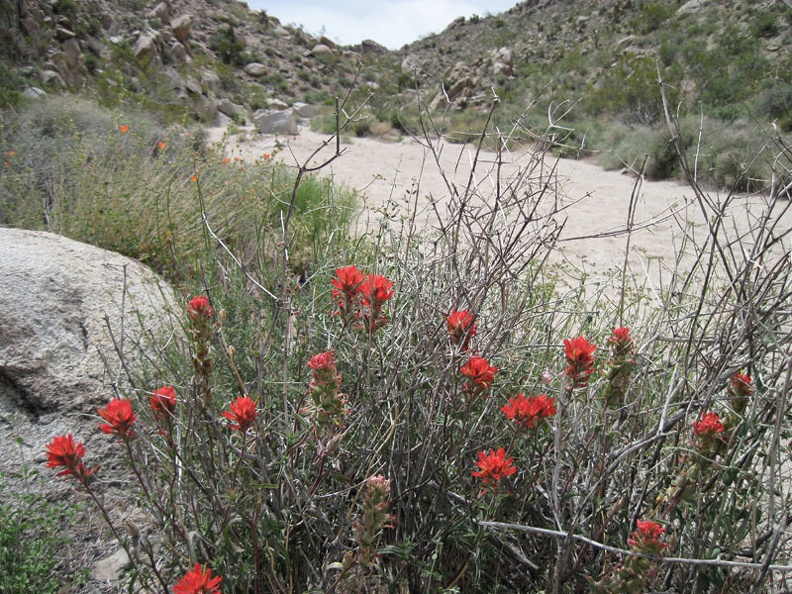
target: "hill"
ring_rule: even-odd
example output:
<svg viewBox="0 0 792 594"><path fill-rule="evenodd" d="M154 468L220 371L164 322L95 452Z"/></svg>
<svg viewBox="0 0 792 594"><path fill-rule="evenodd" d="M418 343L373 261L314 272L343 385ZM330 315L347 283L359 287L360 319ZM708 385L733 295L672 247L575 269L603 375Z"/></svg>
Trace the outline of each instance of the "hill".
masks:
<svg viewBox="0 0 792 594"><path fill-rule="evenodd" d="M20 0L0 7L1 106L17 105L24 93L73 91L88 94L105 106L139 106L174 122L187 115L204 122L216 121L218 111L237 122L250 121L258 110L283 107L299 102L328 107L326 121L314 125L332 130L334 99L346 97L356 108L365 105L351 129L359 135L418 131L420 113L431 113L438 132L463 141L481 132L494 96L500 101L493 125L514 138L530 138L536 127L554 126L554 136L567 155L596 155L603 167L633 167L645 153L653 156L646 172L653 178L674 177L678 172L665 130L661 86L676 116L708 119L712 145L709 182L750 187L737 178L766 178L767 170L748 165L744 156L755 152L775 132L788 133L792 128L792 38L792 7L787 2L606 0L595 4L585 0L525 0L503 14L457 19L447 29L392 52L371 40L354 47L339 47L325 37L318 38L240 2L213 0L124 1ZM685 142L690 149L696 134L691 133ZM701 126L692 120L686 127L696 129Z"/></svg>

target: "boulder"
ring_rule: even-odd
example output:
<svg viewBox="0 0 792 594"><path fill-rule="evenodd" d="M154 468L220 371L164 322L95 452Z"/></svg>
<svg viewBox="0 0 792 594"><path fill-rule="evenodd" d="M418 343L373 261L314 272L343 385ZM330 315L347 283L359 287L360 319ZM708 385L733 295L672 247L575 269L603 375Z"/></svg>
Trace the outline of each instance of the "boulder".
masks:
<svg viewBox="0 0 792 594"><path fill-rule="evenodd" d="M261 134L279 134L294 135L298 133L298 128L294 114L292 109L282 110L260 110L255 113L253 117L254 123Z"/></svg>
<svg viewBox="0 0 792 594"><path fill-rule="evenodd" d="M311 55L316 56L328 55L332 54L334 50L329 46L320 42L319 44L314 45L310 52Z"/></svg>
<svg viewBox="0 0 792 594"><path fill-rule="evenodd" d="M147 17L149 20L156 19L162 22L168 22L171 13L170 8L165 2L160 2L149 12Z"/></svg>
<svg viewBox="0 0 792 594"><path fill-rule="evenodd" d="M189 38L192 25L192 19L190 15L183 15L176 18L169 23L173 34L179 42L184 43Z"/></svg>
<svg viewBox="0 0 792 594"><path fill-rule="evenodd" d="M282 100L275 98L268 98L266 103L268 108L272 110L281 110L279 111L285 110L289 108L288 104Z"/></svg>
<svg viewBox="0 0 792 594"><path fill-rule="evenodd" d="M32 100L36 100L43 99L47 94L44 90L38 87L30 86L25 86L22 90L22 95L26 98Z"/></svg>
<svg viewBox="0 0 792 594"><path fill-rule="evenodd" d="M317 112L316 108L312 105L305 103L299 102L295 102L292 106L293 111L297 117L305 119L309 119L315 116Z"/></svg>
<svg viewBox="0 0 792 594"><path fill-rule="evenodd" d="M178 41L174 41L170 46L170 50L171 56L174 62L178 64L182 64L186 62L187 53L184 45Z"/></svg>
<svg viewBox="0 0 792 594"><path fill-rule="evenodd" d="M135 57L138 61L151 60L157 59L159 55L159 33L155 31L147 31L142 33L134 45L133 50Z"/></svg>
<svg viewBox="0 0 792 594"><path fill-rule="evenodd" d="M256 62L252 62L244 65L244 72L249 75L255 77L260 77L264 76L268 73L269 69L263 64Z"/></svg>
<svg viewBox="0 0 792 594"><path fill-rule="evenodd" d="M58 72L48 69L44 69L39 73L39 78L43 84L49 87L60 89L64 89L66 86L65 82Z"/></svg>
<svg viewBox="0 0 792 594"><path fill-rule="evenodd" d="M217 108L220 113L232 119L236 119L244 115L244 108L234 103L227 98L221 98L217 104Z"/></svg>
<svg viewBox="0 0 792 594"><path fill-rule="evenodd" d="M55 30L55 36L58 41L64 41L75 38L76 34L71 30L61 26L57 26Z"/></svg>
<svg viewBox="0 0 792 594"><path fill-rule="evenodd" d="M14 409L34 421L47 415L71 413L89 414L111 397L113 384L123 381L121 362L113 343L129 346L148 342L149 330L170 328L172 312L178 309L170 287L149 269L140 263L117 254L49 233L0 228L0 385L0 410Z"/></svg>
<svg viewBox="0 0 792 594"><path fill-rule="evenodd" d="M368 54L388 54L388 49L384 46L370 39L367 39L362 41L360 45L360 49L361 53Z"/></svg>

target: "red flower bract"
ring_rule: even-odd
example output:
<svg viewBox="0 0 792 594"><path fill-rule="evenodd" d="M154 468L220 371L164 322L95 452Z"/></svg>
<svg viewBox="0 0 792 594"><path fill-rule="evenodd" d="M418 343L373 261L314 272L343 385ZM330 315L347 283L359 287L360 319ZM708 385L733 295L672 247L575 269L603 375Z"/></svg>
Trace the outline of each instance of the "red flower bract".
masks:
<svg viewBox="0 0 792 594"><path fill-rule="evenodd" d="M369 274L363 282L360 288L360 303L361 309L360 316L365 322L365 328L373 331L387 324L387 318L381 313L382 305L394 295L393 282L383 276Z"/></svg>
<svg viewBox="0 0 792 594"><path fill-rule="evenodd" d="M596 349L596 345L591 344L585 337L581 336L577 338L564 340L566 362L567 362L566 374L573 382L573 387L581 387L586 385L589 377L594 371L593 367L595 358L592 355Z"/></svg>
<svg viewBox="0 0 792 594"><path fill-rule="evenodd" d="M521 394L518 393L516 398L509 398L509 405L504 405L501 409L508 419L513 420L517 423L518 427L529 429L533 427L543 419L553 416L556 412L555 399L544 394L533 396L526 398Z"/></svg>
<svg viewBox="0 0 792 594"><path fill-rule="evenodd" d="M99 425L100 429L107 434L117 434L124 439L131 438L134 434L132 426L136 419L131 402L125 399L114 399L103 409L99 409L98 413L106 422Z"/></svg>
<svg viewBox="0 0 792 594"><path fill-rule="evenodd" d="M498 368L490 365L487 360L481 357L471 357L466 364L460 369L461 373L470 379L475 387L483 389L489 388L495 378L495 374L498 372Z"/></svg>
<svg viewBox="0 0 792 594"><path fill-rule="evenodd" d="M471 312L463 310L459 311L454 310L449 313L447 320L447 329L452 342L455 344L461 344L462 350L467 350L470 339L477 334L477 327L474 323L474 316Z"/></svg>
<svg viewBox="0 0 792 594"><path fill-rule="evenodd" d="M173 588L174 594L222 594L219 585L222 580L222 576L211 577L211 569L207 568L205 572L197 562L193 569L188 572Z"/></svg>
<svg viewBox="0 0 792 594"><path fill-rule="evenodd" d="M736 373L730 378L730 390L735 397L749 397L753 395L754 391L752 384L752 379L748 374Z"/></svg>
<svg viewBox="0 0 792 594"><path fill-rule="evenodd" d="M64 467L64 470L58 473L57 476L62 476L72 474L82 482L94 471L88 471L84 465L82 459L85 453L85 448L82 443L75 443L72 433L65 436L56 436L46 447L48 460L46 464L46 468L51 468Z"/></svg>
<svg viewBox="0 0 792 594"><path fill-rule="evenodd" d="M627 541L628 545L635 551L640 553L660 555L663 550L667 548L667 544L659 540L661 536L665 533L665 528L656 522L652 521L637 520L637 529Z"/></svg>
<svg viewBox="0 0 792 594"><path fill-rule="evenodd" d="M233 421L236 424L230 425L232 429L245 432L251 427L257 416L256 405L255 401L248 397L240 397L230 405L230 411L223 411L223 416Z"/></svg>
<svg viewBox="0 0 792 594"><path fill-rule="evenodd" d="M476 463L479 469L470 473L474 476L483 479L485 484L495 483L496 485L502 478L516 473L516 468L513 464L513 458L506 458L505 449L501 447L496 451L490 450L489 454L485 454L483 451L478 453L478 459Z"/></svg>
<svg viewBox="0 0 792 594"><path fill-rule="evenodd" d="M369 274L364 281L360 288L361 298L361 302L365 305L373 308L377 305L382 305L394 295L393 282L383 276Z"/></svg>
<svg viewBox="0 0 792 594"><path fill-rule="evenodd" d="M335 374L334 351L327 351L313 356L307 363L308 367L315 371L324 371L331 370Z"/></svg>
<svg viewBox="0 0 792 594"><path fill-rule="evenodd" d="M209 300L206 296L196 296L191 299L187 307L186 312L190 319L194 322L211 320L215 314L214 308L210 305Z"/></svg>
<svg viewBox="0 0 792 594"><path fill-rule="evenodd" d="M711 412L703 414L699 421L694 421L693 426L693 435L700 438L703 437L713 438L718 434L723 433L725 429L718 414Z"/></svg>
<svg viewBox="0 0 792 594"><path fill-rule="evenodd" d="M359 295L365 276L355 265L336 268L336 278L332 279L331 284L333 285L332 296L337 302L338 308L338 313L344 320L345 325L351 316L355 314L359 305Z"/></svg>
<svg viewBox="0 0 792 594"><path fill-rule="evenodd" d="M351 304L360 291L360 288L365 278L364 274L353 265L344 267L336 268L336 278L330 282L335 287L332 292L333 299L343 299L341 303Z"/></svg>
<svg viewBox="0 0 792 594"><path fill-rule="evenodd" d="M154 391L152 396L149 401L152 410L157 420L168 419L174 414L176 406L176 393L173 386L164 386Z"/></svg>

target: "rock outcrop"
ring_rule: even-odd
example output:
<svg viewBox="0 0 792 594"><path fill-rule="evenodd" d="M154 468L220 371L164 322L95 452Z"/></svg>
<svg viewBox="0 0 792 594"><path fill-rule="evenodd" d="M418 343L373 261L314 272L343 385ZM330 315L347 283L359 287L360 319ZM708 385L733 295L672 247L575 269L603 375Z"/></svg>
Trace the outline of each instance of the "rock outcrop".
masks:
<svg viewBox="0 0 792 594"><path fill-rule="evenodd" d="M146 340L150 329L162 330L176 306L167 285L144 265L120 255L49 233L0 228L0 380L3 386L0 397L4 411L13 408L34 420L46 415L74 412L91 413L95 405L105 402L111 394L111 385L122 380L121 363L115 347L124 348Z"/></svg>

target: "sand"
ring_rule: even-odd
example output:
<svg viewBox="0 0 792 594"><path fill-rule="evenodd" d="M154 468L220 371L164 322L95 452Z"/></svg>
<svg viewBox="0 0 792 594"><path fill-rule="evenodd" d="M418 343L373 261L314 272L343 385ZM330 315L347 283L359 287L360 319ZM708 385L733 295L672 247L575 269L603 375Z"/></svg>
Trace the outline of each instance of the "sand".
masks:
<svg viewBox="0 0 792 594"><path fill-rule="evenodd" d="M559 196L562 210L553 216L563 227L551 263L565 261L576 269L595 274L624 266L628 235L626 231L629 206L635 191L635 213L628 268L635 285L660 290L667 287L672 271L689 264L694 256L694 245L708 234L706 219L689 186L670 181L638 183L637 177L628 172L606 171L585 160L559 159L547 156L540 163L534 147L501 155L500 176L496 171L497 154L484 150L478 156L473 182L481 199L490 202L494 200L497 177L501 178L501 191L508 180L523 179L523 186L535 189L537 180L553 185L542 200L552 203L551 196ZM359 192L364 205L357 230L362 233L376 228L384 210L391 214L414 208L416 227L424 229L437 228L438 221L430 202L435 201L441 211L455 188L462 193L471 178L471 164L475 158L475 146L434 142L437 160L425 141L407 138L396 141L383 141L370 138L344 139L341 143L341 154L322 169L322 173ZM335 142L313 155L330 137L303 128L296 136L279 138L248 132L225 137L225 149L229 154L248 159L259 158L264 153L275 153L273 158L295 167L307 161L316 166L335 154ZM753 218L766 207L766 198L742 196L731 202L724 223L733 234L744 233ZM223 140L224 128L210 130L210 139L216 142ZM792 217L786 212L779 226L788 230ZM714 201L724 200L726 196L715 192L710 195ZM696 241L688 243L682 241L686 233ZM746 239L745 252L750 250L750 239Z"/></svg>

